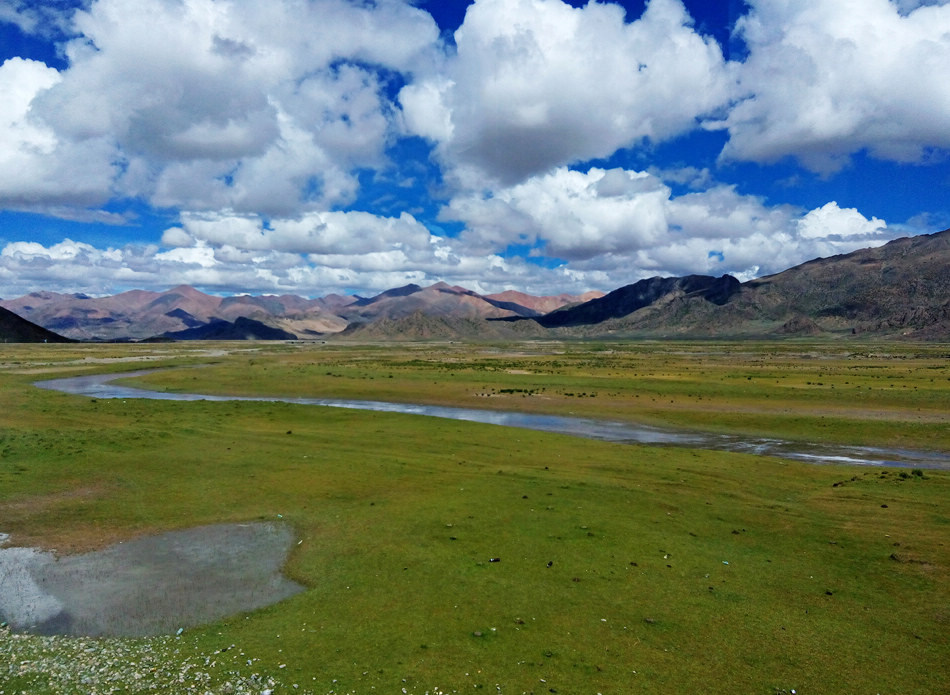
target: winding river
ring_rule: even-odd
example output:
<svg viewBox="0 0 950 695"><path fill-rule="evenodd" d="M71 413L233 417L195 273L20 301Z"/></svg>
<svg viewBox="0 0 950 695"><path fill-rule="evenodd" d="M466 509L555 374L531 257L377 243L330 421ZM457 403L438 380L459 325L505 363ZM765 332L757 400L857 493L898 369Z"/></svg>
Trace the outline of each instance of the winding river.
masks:
<svg viewBox="0 0 950 695"><path fill-rule="evenodd" d="M518 428L554 432L610 442L668 445L775 456L815 463L908 467L950 470L950 455L942 452L795 442L770 438L757 438L658 428L631 423L615 422L573 417L364 400L275 397L250 397L161 392L115 384L116 380L140 376L155 370L140 370L131 372L80 376L35 382L38 387L72 394L104 399L145 399L187 401L240 401L281 402L306 405L401 413L468 421Z"/></svg>

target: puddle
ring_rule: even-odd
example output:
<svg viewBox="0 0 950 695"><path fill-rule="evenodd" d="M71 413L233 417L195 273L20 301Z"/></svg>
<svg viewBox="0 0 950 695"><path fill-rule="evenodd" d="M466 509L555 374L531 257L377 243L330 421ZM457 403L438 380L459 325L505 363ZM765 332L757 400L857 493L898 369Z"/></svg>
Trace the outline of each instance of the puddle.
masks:
<svg viewBox="0 0 950 695"><path fill-rule="evenodd" d="M239 613L274 604L305 589L279 573L294 539L288 526L266 523L212 525L135 539L96 552L62 557L34 548L0 548L0 619L16 631L47 635L131 637L165 635Z"/></svg>
<svg viewBox="0 0 950 695"><path fill-rule="evenodd" d="M276 402L413 414L559 433L614 442L681 446L783 457L815 463L950 469L950 455L943 452L837 445L813 444L768 438L755 438L658 428L634 423L604 421L582 418L463 408L396 403L376 401L302 398L218 396L211 395L161 392L112 384L117 379L141 376L155 370L140 370L134 372L80 376L36 382L37 387L96 398L111 399L137 398L182 401L249 401Z"/></svg>

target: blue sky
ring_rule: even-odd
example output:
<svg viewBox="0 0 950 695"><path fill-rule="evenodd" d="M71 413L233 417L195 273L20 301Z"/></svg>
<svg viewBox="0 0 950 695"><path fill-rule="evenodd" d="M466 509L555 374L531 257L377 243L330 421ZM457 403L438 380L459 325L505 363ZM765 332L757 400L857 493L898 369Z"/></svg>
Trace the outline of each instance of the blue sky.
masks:
<svg viewBox="0 0 950 695"><path fill-rule="evenodd" d="M929 0L654 0L617 3L550 0L375 0L58 0L39 3L0 0L0 220L0 298L41 290L110 294L133 288L163 290L184 282L214 293L368 294L405 284L445 281L487 293L513 289L539 294L608 290L654 275L733 274L744 281L809 260L950 227L950 2Z"/></svg>

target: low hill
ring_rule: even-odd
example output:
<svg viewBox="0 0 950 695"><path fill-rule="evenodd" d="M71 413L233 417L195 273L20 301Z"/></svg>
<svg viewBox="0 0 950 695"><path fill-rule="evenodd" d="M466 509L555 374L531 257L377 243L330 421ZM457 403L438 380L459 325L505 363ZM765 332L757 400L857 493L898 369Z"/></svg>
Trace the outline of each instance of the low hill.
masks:
<svg viewBox="0 0 950 695"><path fill-rule="evenodd" d="M0 342L7 343L61 343L72 342L71 340L35 324L0 306Z"/></svg>
<svg viewBox="0 0 950 695"><path fill-rule="evenodd" d="M168 332L156 338L171 340L293 340L298 337L294 334L245 317L239 317L233 322L221 319L212 319L209 323L174 332Z"/></svg>
<svg viewBox="0 0 950 695"><path fill-rule="evenodd" d="M604 296L573 307L555 311L537 319L539 324L548 328L596 324L615 318L626 316L673 295L704 300L720 306L739 290L740 282L728 274L718 278L707 276L691 275L683 277L651 278L615 290Z"/></svg>

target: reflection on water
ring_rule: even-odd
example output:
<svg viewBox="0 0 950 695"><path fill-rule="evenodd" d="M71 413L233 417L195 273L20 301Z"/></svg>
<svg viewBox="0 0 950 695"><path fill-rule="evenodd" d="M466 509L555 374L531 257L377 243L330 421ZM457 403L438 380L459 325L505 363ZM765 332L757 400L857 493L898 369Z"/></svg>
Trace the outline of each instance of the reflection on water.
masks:
<svg viewBox="0 0 950 695"><path fill-rule="evenodd" d="M629 423L596 420L583 418L376 401L309 398L220 396L161 392L112 384L116 379L140 376L154 370L141 370L118 374L89 375L36 382L39 387L73 394L106 399L148 399L186 401L263 401L413 414L559 433L612 442L672 445L784 457L815 463L836 463L860 465L915 467L937 469L950 469L950 456L942 452L936 452L794 442L768 438L754 438L665 429Z"/></svg>
<svg viewBox="0 0 950 695"><path fill-rule="evenodd" d="M271 605L304 590L279 572L294 539L290 527L269 523L212 525L140 538L86 554L59 557L35 548L0 548L0 619L17 631L48 635L121 636L143 636L167 634L234 614Z"/></svg>

